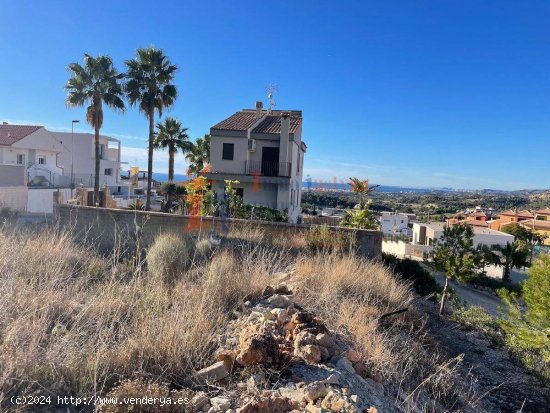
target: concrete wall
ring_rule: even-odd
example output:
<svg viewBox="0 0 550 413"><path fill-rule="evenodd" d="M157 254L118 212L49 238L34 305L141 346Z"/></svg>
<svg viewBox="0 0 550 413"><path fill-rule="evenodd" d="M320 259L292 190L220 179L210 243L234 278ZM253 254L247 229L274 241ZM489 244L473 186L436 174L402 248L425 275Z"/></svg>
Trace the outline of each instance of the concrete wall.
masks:
<svg viewBox="0 0 550 413"><path fill-rule="evenodd" d="M192 234L196 235L200 232L205 235L211 232L222 235L233 226L240 226L248 225L261 229L274 236L290 237L294 234L310 230L311 226L257 221L235 220L223 220L219 218L205 218L150 212L111 209L63 205L56 205L56 212L61 226L75 230L80 237L86 235L97 241L102 250L110 250L120 241L131 244L136 237L136 227L139 231L141 246L148 247L158 233ZM382 233L378 231L356 230L332 226L330 230L355 232L359 253L370 258L377 258L381 256Z"/></svg>
<svg viewBox="0 0 550 413"><path fill-rule="evenodd" d="M404 258L408 257L421 259L422 258L433 250L433 247L429 246L419 245L415 245L410 243L406 243L402 241L394 241L384 240L382 243L382 252L392 254L400 258Z"/></svg>
<svg viewBox="0 0 550 413"><path fill-rule="evenodd" d="M59 202L67 202L70 198L70 189L66 188L61 189L39 188L29 188L28 194L27 211L29 213L36 213L53 214L54 210L54 197L59 191L60 196Z"/></svg>
<svg viewBox="0 0 550 413"><path fill-rule="evenodd" d="M0 187L0 208L6 207L13 211L26 212L27 207L28 195L28 188L25 186L13 186L9 187Z"/></svg>
<svg viewBox="0 0 550 413"><path fill-rule="evenodd" d="M26 186L26 167L23 165L4 165L0 164L0 187L13 186Z"/></svg>

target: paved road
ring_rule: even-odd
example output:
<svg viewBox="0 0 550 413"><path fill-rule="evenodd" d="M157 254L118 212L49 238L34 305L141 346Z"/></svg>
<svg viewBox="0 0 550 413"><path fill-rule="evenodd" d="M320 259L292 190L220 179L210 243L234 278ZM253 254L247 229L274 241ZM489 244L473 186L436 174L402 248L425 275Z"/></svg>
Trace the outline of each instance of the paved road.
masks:
<svg viewBox="0 0 550 413"><path fill-rule="evenodd" d="M464 302L468 306L479 306L485 309L489 313L494 316L499 316L498 307L503 305L502 300L496 295L483 291L478 290L468 286L452 281L449 284L456 293L459 299ZM439 285L443 286L445 281L444 277L442 273L437 273L431 272Z"/></svg>

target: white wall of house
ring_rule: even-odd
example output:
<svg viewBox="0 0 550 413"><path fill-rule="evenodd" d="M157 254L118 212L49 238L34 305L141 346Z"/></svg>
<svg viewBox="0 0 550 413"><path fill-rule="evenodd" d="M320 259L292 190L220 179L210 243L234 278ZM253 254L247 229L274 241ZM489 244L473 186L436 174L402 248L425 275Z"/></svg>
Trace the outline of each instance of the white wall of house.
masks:
<svg viewBox="0 0 550 413"><path fill-rule="evenodd" d="M409 216L405 214L388 212L382 212L381 217L380 215L381 231L385 234L409 234L408 222L409 224Z"/></svg>
<svg viewBox="0 0 550 413"><path fill-rule="evenodd" d="M25 212L27 208L28 194L28 190L27 186L11 186L7 187L0 187L0 208L8 208L13 211Z"/></svg>
<svg viewBox="0 0 550 413"><path fill-rule="evenodd" d="M473 237L474 248L480 245L486 245L492 248L496 246L503 246L514 241L514 236L512 235L486 228L472 227L474 232ZM418 223L413 223L413 244L428 245L434 245L435 241L439 240L443 234L444 223L432 223L428 224ZM422 239L421 230L424 226L425 230L425 239Z"/></svg>
<svg viewBox="0 0 550 413"><path fill-rule="evenodd" d="M67 149L57 140L53 134L44 128L41 128L16 142L10 146L5 146L0 148L0 163L10 165L16 165L18 164L28 166L31 164L40 164L40 167L53 173L61 174L63 170L58 158L58 154L66 153Z"/></svg>
<svg viewBox="0 0 550 413"><path fill-rule="evenodd" d="M482 245L486 245L493 248L498 245L504 247L508 243L513 243L515 238L513 235L507 234L502 232L489 229L485 228L474 228L474 236L473 238L474 246Z"/></svg>
<svg viewBox="0 0 550 413"><path fill-rule="evenodd" d="M212 135L211 140L210 163L211 161L212 173L222 172L232 174L245 174L245 163L247 159L248 147L247 139L244 137L236 137ZM222 159L224 143L234 144L233 160L226 160Z"/></svg>
<svg viewBox="0 0 550 413"><path fill-rule="evenodd" d="M26 178L26 167L23 165L0 164L0 187L7 186L26 186L27 183Z"/></svg>
<svg viewBox="0 0 550 413"><path fill-rule="evenodd" d="M71 172L71 162L73 165L73 172L78 183L82 179L86 180L89 176L95 176L95 148L94 144L95 136L91 133L74 133L74 137L70 132L53 132L54 136L69 150L59 155L59 163L63 166L65 175L70 176ZM100 161L100 185L105 184L110 187L120 185L120 152L118 148L119 142L111 138L100 135L100 144L103 148L103 157Z"/></svg>

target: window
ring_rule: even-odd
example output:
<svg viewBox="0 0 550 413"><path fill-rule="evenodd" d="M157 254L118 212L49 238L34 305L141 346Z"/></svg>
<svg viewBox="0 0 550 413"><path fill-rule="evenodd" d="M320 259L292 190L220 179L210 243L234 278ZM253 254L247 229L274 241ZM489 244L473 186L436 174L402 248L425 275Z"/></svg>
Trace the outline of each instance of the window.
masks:
<svg viewBox="0 0 550 413"><path fill-rule="evenodd" d="M38 164L41 165L45 165L46 163L46 157L44 156L39 156L38 159Z"/></svg>
<svg viewBox="0 0 550 413"><path fill-rule="evenodd" d="M223 148L222 159L225 160L233 160L234 158L234 144L230 143L223 143Z"/></svg>
<svg viewBox="0 0 550 413"><path fill-rule="evenodd" d="M112 168L107 168L106 170L105 168L104 174L107 176L112 176Z"/></svg>
<svg viewBox="0 0 550 413"><path fill-rule="evenodd" d="M244 188L236 188L236 195L240 197L242 198L240 199L244 199Z"/></svg>
<svg viewBox="0 0 550 413"><path fill-rule="evenodd" d="M17 154L17 164L20 165L24 165L25 163L25 155L23 154Z"/></svg>
<svg viewBox="0 0 550 413"><path fill-rule="evenodd" d="M100 154L99 158L101 159L105 159L105 144L100 144Z"/></svg>

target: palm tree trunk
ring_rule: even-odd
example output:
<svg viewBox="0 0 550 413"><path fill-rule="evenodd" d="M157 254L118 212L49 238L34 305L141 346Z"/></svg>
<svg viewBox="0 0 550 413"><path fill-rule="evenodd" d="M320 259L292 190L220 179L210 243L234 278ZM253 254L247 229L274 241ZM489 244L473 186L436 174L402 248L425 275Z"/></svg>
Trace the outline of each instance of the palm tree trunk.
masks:
<svg viewBox="0 0 550 413"><path fill-rule="evenodd" d="M173 145L170 145L169 150L169 163L168 176L168 180L173 182L174 178L174 165L175 149Z"/></svg>
<svg viewBox="0 0 550 413"><path fill-rule="evenodd" d="M447 289L448 289L448 277L445 277L445 282L441 298L439 314L442 315L444 314L445 305Z"/></svg>
<svg viewBox="0 0 550 413"><path fill-rule="evenodd" d="M94 145L95 147L95 172L94 187L93 206L97 205L99 201L100 169L100 154L99 131L99 127L96 120ZM97 109L96 112L97 114Z"/></svg>
<svg viewBox="0 0 550 413"><path fill-rule="evenodd" d="M510 282L510 265L505 265L504 268L503 278L502 280L506 282Z"/></svg>
<svg viewBox="0 0 550 413"><path fill-rule="evenodd" d="M148 158L148 179L147 186L146 201L145 210L148 211L150 210L150 205L151 191L153 167L153 154L154 132L154 108L149 110L148 119L149 117L149 135Z"/></svg>

